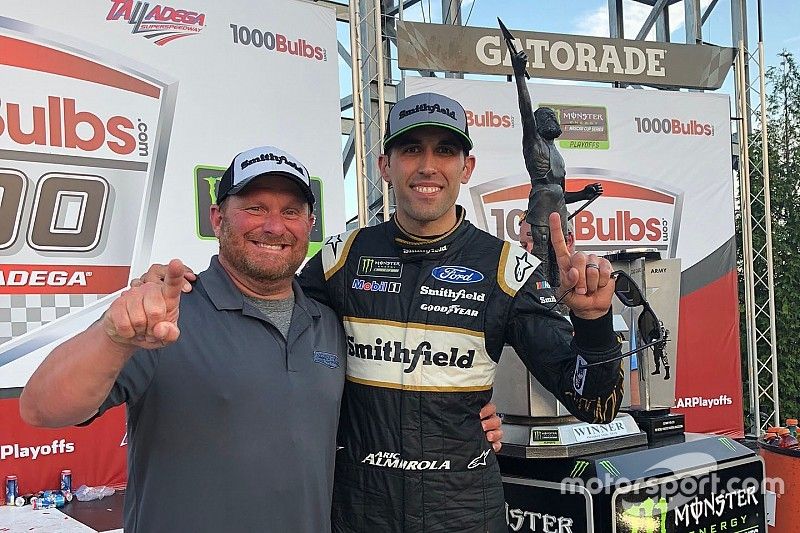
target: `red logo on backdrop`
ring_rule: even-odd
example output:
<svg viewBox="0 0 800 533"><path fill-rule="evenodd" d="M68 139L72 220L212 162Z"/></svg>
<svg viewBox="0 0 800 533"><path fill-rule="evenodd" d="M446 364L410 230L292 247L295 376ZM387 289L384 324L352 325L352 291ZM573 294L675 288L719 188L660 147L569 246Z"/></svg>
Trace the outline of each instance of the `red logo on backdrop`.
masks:
<svg viewBox="0 0 800 533"><path fill-rule="evenodd" d="M123 20L132 26L131 33L140 34L149 39L157 45L162 46L176 39L197 34L202 31L205 25L206 14L194 11L176 8L168 5L156 4L152 6L147 2L128 0L112 0L112 6L106 17L108 21Z"/></svg>
<svg viewBox="0 0 800 533"><path fill-rule="evenodd" d="M691 136L715 136L715 129L713 124L700 122L693 119L689 120L685 120L677 118L653 117L634 117L636 133L645 134L661 134Z"/></svg>
<svg viewBox="0 0 800 533"><path fill-rule="evenodd" d="M513 116L505 114L501 115L496 113L492 110L488 110L484 112L475 112L470 110L466 110L466 119L469 127L503 128L513 128L515 125Z"/></svg>
<svg viewBox="0 0 800 533"><path fill-rule="evenodd" d="M7 294L106 294L111 293L126 285L129 271L129 267L119 266L98 266L86 265L82 266L60 265L18 265L9 264L0 266L0 290Z"/></svg>
<svg viewBox="0 0 800 533"><path fill-rule="evenodd" d="M237 24L230 24L234 44L244 46L252 46L256 48L264 48L270 51L320 61L327 61L327 50L323 47L317 46L303 38L291 38L279 32L263 31L259 29Z"/></svg>
<svg viewBox="0 0 800 533"><path fill-rule="evenodd" d="M611 251L634 248L647 248L660 251L667 257L675 257L682 204L682 192L670 189L662 185L654 186L637 177L604 169L568 168L565 188L569 191L579 191L588 184L599 182L603 185L604 195L577 213L573 219L577 250L607 253ZM518 221L526 207L531 184L527 175L517 175L493 180L470 188L479 226L501 239L519 241ZM573 212L583 207L581 203L567 205L567 210Z"/></svg>
<svg viewBox="0 0 800 533"><path fill-rule="evenodd" d="M23 110L24 104L4 101L4 112L0 106L0 136L6 134L12 140L21 145L47 145L57 147L75 148L85 151L96 151L104 145L117 154L124 155L131 154L136 147L136 140L133 135L134 125L132 120L126 117L117 115L102 119L90 111L79 110L74 98L54 96L47 96L47 105L31 106L30 111ZM78 134L78 128L90 128L92 133L88 137L84 138ZM30 123L28 116L32 117L32 125L23 129L22 124Z"/></svg>

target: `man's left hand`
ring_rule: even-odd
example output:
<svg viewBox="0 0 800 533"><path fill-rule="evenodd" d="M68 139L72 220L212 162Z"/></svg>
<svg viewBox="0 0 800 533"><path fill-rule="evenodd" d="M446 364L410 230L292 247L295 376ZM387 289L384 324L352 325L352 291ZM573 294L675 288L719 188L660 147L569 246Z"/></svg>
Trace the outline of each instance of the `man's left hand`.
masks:
<svg viewBox="0 0 800 533"><path fill-rule="evenodd" d="M501 449L502 443L503 431L501 428L502 422L496 412L496 406L492 403L487 403L481 410L479 415L481 420L482 428L485 433L487 439L492 445L495 452L497 452Z"/></svg>
<svg viewBox="0 0 800 533"><path fill-rule="evenodd" d="M563 297L562 302L571 309L574 314L580 318L587 319L595 319L604 316L609 310L614 292L615 283L611 276L612 268L609 261L594 254L586 254L578 251L570 256L561 227L560 215L556 212L549 215L549 222L551 241L559 268L560 286L557 291L557 297Z"/></svg>

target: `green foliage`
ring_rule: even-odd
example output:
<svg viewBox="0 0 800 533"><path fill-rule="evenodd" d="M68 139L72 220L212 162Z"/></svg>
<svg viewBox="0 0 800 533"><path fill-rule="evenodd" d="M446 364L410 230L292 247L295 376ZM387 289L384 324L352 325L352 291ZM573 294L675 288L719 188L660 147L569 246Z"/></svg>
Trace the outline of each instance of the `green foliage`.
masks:
<svg viewBox="0 0 800 533"><path fill-rule="evenodd" d="M775 310L779 382L780 409L782 418L800 416L800 195L800 73L792 53L784 52L779 54L780 64L767 70L767 129L775 294ZM754 131L750 138L750 162L760 162L763 153L761 131ZM751 186L755 195L760 176L761 164L751 165ZM756 230L753 236L754 250L763 249L765 232ZM764 208L761 204L753 206L753 219L763 220ZM766 264L754 264L755 276L766 276ZM759 330L768 331L767 312L759 318ZM756 302L767 302L767 294L757 294ZM743 338L742 353L746 354L746 344ZM741 329L743 336L746 330L743 320ZM754 119L754 127L759 123Z"/></svg>

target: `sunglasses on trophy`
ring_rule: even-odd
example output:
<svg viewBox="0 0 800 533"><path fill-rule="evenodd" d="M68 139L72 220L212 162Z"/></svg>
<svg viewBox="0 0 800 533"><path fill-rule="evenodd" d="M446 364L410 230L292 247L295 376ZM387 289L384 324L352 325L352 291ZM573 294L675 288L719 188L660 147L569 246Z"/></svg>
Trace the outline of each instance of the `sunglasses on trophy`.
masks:
<svg viewBox="0 0 800 533"><path fill-rule="evenodd" d="M615 294L622 304L628 307L637 307L642 306L643 308L637 319L637 334L642 344L631 350L613 358L581 365L581 369L608 363L633 355L666 342L660 322L651 306L646 300L641 290L634 280L624 271L619 270L612 272L611 277L615 279ZM553 310L573 289L569 289L557 301L547 309Z"/></svg>

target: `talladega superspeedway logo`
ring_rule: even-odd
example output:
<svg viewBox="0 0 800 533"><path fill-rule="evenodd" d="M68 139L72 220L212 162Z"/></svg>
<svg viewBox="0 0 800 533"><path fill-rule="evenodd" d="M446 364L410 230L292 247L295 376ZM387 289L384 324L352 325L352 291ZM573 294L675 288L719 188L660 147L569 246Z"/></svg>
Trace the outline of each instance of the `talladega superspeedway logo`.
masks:
<svg viewBox="0 0 800 533"><path fill-rule="evenodd" d="M122 19L132 26L131 34L140 34L149 39L157 45L162 46L176 39L197 34L205 27L205 14L194 11L179 9L171 6L159 4L152 5L148 2L128 0L111 0L112 6L105 20L113 21Z"/></svg>

